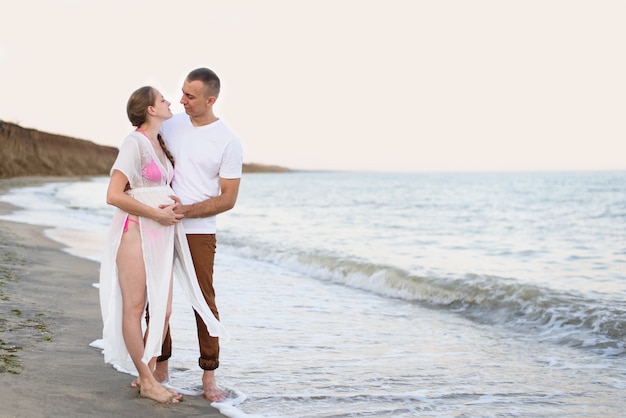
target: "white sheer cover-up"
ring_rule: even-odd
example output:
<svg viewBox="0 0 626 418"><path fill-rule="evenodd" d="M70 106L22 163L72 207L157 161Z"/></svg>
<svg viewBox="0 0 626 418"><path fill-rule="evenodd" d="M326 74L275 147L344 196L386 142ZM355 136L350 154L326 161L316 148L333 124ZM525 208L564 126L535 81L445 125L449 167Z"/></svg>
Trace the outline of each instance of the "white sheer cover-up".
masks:
<svg viewBox="0 0 626 418"><path fill-rule="evenodd" d="M169 226L164 226L149 218L138 217L146 275L147 299L150 317L149 330L142 360L145 364L153 357L161 354L161 349L168 297L171 288L172 272L185 296L204 321L211 335L225 339L229 338L227 330L215 317L208 306L199 287L182 223ZM169 196L174 194L169 184L173 175L173 167L169 161L161 162L150 141L139 132L133 132L125 138L120 147L120 151L111 171L118 170L125 174L129 181L131 189L125 192L144 204L154 207L164 204L170 204L174 202ZM116 207L104 250L100 270L100 302L103 321L103 347L104 361L120 367L127 363L128 354L122 332L122 297L117 274L116 258L128 213Z"/></svg>

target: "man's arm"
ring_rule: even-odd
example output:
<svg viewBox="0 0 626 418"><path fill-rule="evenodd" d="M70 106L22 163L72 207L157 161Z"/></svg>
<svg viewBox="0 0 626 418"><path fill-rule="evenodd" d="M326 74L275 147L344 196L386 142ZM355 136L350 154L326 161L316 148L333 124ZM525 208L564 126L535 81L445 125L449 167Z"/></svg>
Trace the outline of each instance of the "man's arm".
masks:
<svg viewBox="0 0 626 418"><path fill-rule="evenodd" d="M231 209L234 207L237 199L240 182L240 178L234 179L230 179L220 178L220 185L221 193L219 196L189 205L181 205L176 212L183 214L185 218L199 218L213 216Z"/></svg>

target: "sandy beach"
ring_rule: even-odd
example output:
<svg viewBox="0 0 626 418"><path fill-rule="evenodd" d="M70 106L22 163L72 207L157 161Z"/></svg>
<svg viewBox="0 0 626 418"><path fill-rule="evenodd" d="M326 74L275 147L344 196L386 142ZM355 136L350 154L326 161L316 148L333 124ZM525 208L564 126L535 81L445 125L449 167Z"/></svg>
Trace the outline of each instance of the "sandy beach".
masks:
<svg viewBox="0 0 626 418"><path fill-rule="evenodd" d="M88 345L101 336L101 321L97 289L92 286L98 281L98 263L63 253L61 245L44 237L41 227L4 221L0 221L0 403L0 417L26 417L127 416L140 417L203 416L224 417L200 396L185 396L183 403L172 405L160 405L148 399L140 398L136 390L130 387L132 376L118 372L104 362L100 351ZM0 195L10 188L51 181L47 178L0 179ZM14 210L11 205L0 202L0 215Z"/></svg>

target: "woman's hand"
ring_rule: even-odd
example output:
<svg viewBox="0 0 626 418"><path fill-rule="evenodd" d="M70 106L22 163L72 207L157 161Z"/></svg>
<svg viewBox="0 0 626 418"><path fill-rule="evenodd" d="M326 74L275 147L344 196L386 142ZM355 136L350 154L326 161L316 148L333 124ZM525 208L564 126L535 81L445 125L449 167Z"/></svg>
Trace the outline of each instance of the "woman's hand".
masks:
<svg viewBox="0 0 626 418"><path fill-rule="evenodd" d="M168 205L160 205L157 215L158 216L154 219L162 225L166 226L170 226L179 222L185 215L180 214L175 211L180 204L176 202Z"/></svg>
<svg viewBox="0 0 626 418"><path fill-rule="evenodd" d="M181 218L185 216L184 215L183 205L181 201L178 197L174 195L170 195L169 197L174 201L173 208L174 212L182 216L181 217ZM168 207L169 205L163 204L158 207L161 209Z"/></svg>

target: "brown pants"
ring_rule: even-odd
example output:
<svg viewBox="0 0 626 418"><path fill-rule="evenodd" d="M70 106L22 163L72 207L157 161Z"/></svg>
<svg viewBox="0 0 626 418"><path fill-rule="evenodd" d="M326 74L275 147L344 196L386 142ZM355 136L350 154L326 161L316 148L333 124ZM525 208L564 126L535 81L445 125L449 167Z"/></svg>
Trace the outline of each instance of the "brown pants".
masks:
<svg viewBox="0 0 626 418"><path fill-rule="evenodd" d="M200 288L207 303L214 315L219 321L219 313L216 306L215 299L215 292L213 286L213 272L216 244L216 238L215 234L188 234L187 238L195 270L198 280ZM210 336L206 326L199 315L194 311L196 320L199 345L200 349L199 366L204 370L216 370L219 366L219 338ZM169 326L162 347L162 355L158 357L157 362L168 360L171 356L172 350L172 343Z"/></svg>

